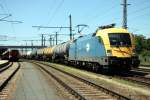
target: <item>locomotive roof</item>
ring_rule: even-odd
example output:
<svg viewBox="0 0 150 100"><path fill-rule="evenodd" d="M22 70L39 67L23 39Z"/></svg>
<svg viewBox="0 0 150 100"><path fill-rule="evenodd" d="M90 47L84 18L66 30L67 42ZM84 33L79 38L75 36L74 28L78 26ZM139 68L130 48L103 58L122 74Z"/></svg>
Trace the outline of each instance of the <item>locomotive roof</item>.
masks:
<svg viewBox="0 0 150 100"><path fill-rule="evenodd" d="M121 28L110 28L106 29L98 30L96 34L107 33L129 33L128 30Z"/></svg>

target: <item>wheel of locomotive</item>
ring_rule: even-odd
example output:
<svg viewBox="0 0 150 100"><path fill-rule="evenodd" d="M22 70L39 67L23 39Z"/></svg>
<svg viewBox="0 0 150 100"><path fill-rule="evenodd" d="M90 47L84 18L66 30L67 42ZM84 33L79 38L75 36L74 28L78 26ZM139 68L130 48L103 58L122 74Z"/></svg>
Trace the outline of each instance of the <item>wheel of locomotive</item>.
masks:
<svg viewBox="0 0 150 100"><path fill-rule="evenodd" d="M96 63L94 63L94 70L95 72L99 72L100 68L100 65Z"/></svg>
<svg viewBox="0 0 150 100"><path fill-rule="evenodd" d="M109 67L109 65L103 65L102 68L101 72L104 74L108 74L113 72L112 71Z"/></svg>

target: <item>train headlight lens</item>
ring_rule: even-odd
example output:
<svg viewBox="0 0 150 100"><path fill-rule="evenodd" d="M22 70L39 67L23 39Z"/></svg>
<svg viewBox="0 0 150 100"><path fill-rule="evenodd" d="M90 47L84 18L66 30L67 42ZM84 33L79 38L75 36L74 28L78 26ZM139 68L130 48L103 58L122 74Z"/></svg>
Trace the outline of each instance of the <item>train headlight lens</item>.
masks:
<svg viewBox="0 0 150 100"><path fill-rule="evenodd" d="M136 50L134 49L132 51L134 56L136 54Z"/></svg>
<svg viewBox="0 0 150 100"><path fill-rule="evenodd" d="M132 50L134 54L136 51L134 48L133 50Z"/></svg>
<svg viewBox="0 0 150 100"><path fill-rule="evenodd" d="M107 56L112 56L112 50L107 50Z"/></svg>

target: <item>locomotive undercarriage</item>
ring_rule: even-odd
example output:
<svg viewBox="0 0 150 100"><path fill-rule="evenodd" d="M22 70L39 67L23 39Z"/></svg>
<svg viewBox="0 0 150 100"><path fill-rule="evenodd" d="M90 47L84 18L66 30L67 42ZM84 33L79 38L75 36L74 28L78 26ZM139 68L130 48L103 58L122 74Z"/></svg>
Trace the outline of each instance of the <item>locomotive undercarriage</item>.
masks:
<svg viewBox="0 0 150 100"><path fill-rule="evenodd" d="M57 63L61 63L74 66L81 69L84 69L97 72L101 72L108 73L122 71L128 71L133 67L134 67L138 66L140 62L138 58L139 57L134 56L136 57L127 58L123 58L111 57L104 57L103 59L104 63L103 64L105 63L105 65L103 65L97 62L80 61L70 60L68 60L63 57L55 57L55 59L49 59L49 56L48 58L46 57L40 57L42 56L38 57L42 60L55 62ZM42 59L43 58L45 59Z"/></svg>

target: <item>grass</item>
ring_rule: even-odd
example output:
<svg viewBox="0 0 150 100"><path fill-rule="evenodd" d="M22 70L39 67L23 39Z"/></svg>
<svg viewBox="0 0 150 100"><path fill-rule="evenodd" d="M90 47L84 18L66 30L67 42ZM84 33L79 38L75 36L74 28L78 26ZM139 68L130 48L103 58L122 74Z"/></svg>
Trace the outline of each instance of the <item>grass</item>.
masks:
<svg viewBox="0 0 150 100"><path fill-rule="evenodd" d="M150 62L141 61L141 63L139 64L144 65L149 65L150 67Z"/></svg>
<svg viewBox="0 0 150 100"><path fill-rule="evenodd" d="M150 57L149 56L145 57L140 56L140 62L141 60L140 64L143 65L150 65Z"/></svg>
<svg viewBox="0 0 150 100"><path fill-rule="evenodd" d="M110 84L112 82L108 82L108 81L110 78L110 76L108 76L104 75L91 72L89 72L87 71L74 68L63 65L55 64L56 63L43 62L51 65L53 65L57 68L65 71L77 76L81 76L85 78L89 79L97 83L105 83L105 82ZM138 87L143 87L141 85L133 83L134 82L127 81L122 79L114 78L116 77L111 77L111 80L114 81L115 81L122 84L133 86Z"/></svg>
<svg viewBox="0 0 150 100"><path fill-rule="evenodd" d="M54 63L46 62L42 62L55 67L70 73L74 75L79 76L90 81L103 87L111 90L114 90L114 92L120 93L125 95L126 96L137 94L139 95L143 95L145 96L150 95L150 93L149 88L144 86L145 85L140 85L132 82L121 79L115 78L111 76L108 76L104 75L91 72L89 72L85 70L78 69L70 66L71 67L65 66L67 65L62 65Z"/></svg>

